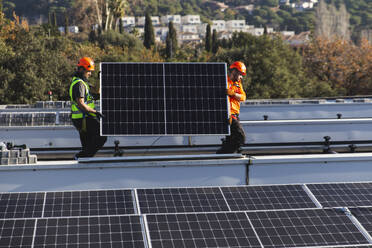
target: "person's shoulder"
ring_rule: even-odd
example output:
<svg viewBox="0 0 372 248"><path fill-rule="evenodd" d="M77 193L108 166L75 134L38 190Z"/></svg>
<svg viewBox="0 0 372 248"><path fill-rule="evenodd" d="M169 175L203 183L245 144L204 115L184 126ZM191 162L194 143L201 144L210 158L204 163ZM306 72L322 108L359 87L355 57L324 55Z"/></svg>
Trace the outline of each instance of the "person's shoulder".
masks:
<svg viewBox="0 0 372 248"><path fill-rule="evenodd" d="M82 78L78 77L74 76L76 77L73 77L72 82L74 83L75 81L75 85L79 85L79 87L85 86L85 82Z"/></svg>

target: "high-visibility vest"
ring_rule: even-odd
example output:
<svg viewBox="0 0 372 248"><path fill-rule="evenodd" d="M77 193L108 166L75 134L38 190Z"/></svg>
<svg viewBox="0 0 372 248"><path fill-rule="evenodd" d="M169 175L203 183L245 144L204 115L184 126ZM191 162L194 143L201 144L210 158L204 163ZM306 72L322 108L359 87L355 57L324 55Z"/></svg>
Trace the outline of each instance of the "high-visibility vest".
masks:
<svg viewBox="0 0 372 248"><path fill-rule="evenodd" d="M74 98L73 100L73 93L72 95L74 85L80 82L82 82L86 89L86 93L84 99L84 103L86 104L93 109L95 109L94 99L92 95L90 93L88 84L81 79L77 77L73 77L72 82L70 86L69 93L71 101L71 114L72 112L71 118L74 119L80 119L85 117L86 115L87 114L82 111L81 111L76 102ZM97 116L93 113L87 113L90 115L94 117Z"/></svg>
<svg viewBox="0 0 372 248"><path fill-rule="evenodd" d="M241 82L240 81L234 82L229 78L228 79L228 88L232 90L236 93L241 94L241 98L242 99L238 100L233 97L230 97L229 95L230 109L230 113L233 114L237 114L237 116L240 112L240 102L246 100L246 94L243 88L243 86Z"/></svg>

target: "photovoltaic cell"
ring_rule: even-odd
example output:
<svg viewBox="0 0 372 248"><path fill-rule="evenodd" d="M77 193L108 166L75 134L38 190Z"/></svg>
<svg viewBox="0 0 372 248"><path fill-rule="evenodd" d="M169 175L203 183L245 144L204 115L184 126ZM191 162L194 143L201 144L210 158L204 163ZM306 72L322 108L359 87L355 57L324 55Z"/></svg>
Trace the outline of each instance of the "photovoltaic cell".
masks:
<svg viewBox="0 0 372 248"><path fill-rule="evenodd" d="M278 186L257 186L235 187L221 187L222 191L232 211L249 210L281 209L309 208L313 208L317 207L300 185L280 185Z"/></svg>
<svg viewBox="0 0 372 248"><path fill-rule="evenodd" d="M161 248L165 247L170 248L216 247L250 247L255 248L261 247L259 242L253 230L245 213L227 212L221 212L217 213L200 213L156 215L146 215L152 248Z"/></svg>
<svg viewBox="0 0 372 248"><path fill-rule="evenodd" d="M323 207L337 207L341 206L345 207L362 206L372 206L372 183L336 183L332 184L307 184L308 187Z"/></svg>
<svg viewBox="0 0 372 248"><path fill-rule="evenodd" d="M105 116L102 120L101 131L103 135L206 135L229 134L228 115L228 104L225 92L227 85L226 63L101 63L101 110Z"/></svg>
<svg viewBox="0 0 372 248"><path fill-rule="evenodd" d="M45 193L2 193L0 196L0 219L7 218L26 218L41 217L42 213L44 198Z"/></svg>
<svg viewBox="0 0 372 248"><path fill-rule="evenodd" d="M138 189L137 192L141 214L152 213L170 213L193 212L205 212L228 211L228 207L219 188L171 188L167 189Z"/></svg>
<svg viewBox="0 0 372 248"><path fill-rule="evenodd" d="M34 243L34 247L67 247L71 248L90 247L114 247L137 248L145 247L141 225L139 216L106 216L104 217L95 217L49 218L39 219L37 225Z"/></svg>
<svg viewBox="0 0 372 248"><path fill-rule="evenodd" d="M104 190L100 191L83 191L61 192L48 192L46 196L45 208L44 213L44 217L78 216L110 215L133 214L134 212L134 205L131 190Z"/></svg>
<svg viewBox="0 0 372 248"><path fill-rule="evenodd" d="M263 211L251 212L246 212L252 223L252 224L265 248L268 247L276 248L283 247L296 247L336 245L348 245L369 244L366 239L346 215L333 209L326 210L322 209L308 209L304 210Z"/></svg>
<svg viewBox="0 0 372 248"><path fill-rule="evenodd" d="M0 247L31 247L32 243L35 223L35 219L6 219L4 220L0 220Z"/></svg>

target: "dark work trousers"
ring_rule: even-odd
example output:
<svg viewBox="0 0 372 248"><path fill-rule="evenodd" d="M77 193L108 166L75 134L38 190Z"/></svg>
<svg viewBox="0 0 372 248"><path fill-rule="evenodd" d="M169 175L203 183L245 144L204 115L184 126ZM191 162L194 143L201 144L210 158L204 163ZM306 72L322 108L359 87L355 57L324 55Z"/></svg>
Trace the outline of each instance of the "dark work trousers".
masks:
<svg viewBox="0 0 372 248"><path fill-rule="evenodd" d="M232 122L230 126L230 130L231 134L225 138L225 139L222 144L222 147L216 152L217 154L236 153L240 152L240 148L245 142L246 137L245 134L244 130L241 125L239 120L237 116L236 119L232 117Z"/></svg>
<svg viewBox="0 0 372 248"><path fill-rule="evenodd" d="M82 149L76 156L79 157L92 157L96 154L99 149L101 149L107 140L107 136L100 136L100 125L99 120L93 117L86 117L86 130L83 130L83 119L72 119L73 124L75 127L79 132Z"/></svg>

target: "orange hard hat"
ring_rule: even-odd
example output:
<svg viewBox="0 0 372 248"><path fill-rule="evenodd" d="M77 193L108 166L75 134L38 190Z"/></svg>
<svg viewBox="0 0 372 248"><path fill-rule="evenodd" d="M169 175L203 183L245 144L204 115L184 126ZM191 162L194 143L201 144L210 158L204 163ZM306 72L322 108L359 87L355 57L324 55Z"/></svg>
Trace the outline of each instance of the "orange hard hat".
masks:
<svg viewBox="0 0 372 248"><path fill-rule="evenodd" d="M233 68L237 69L244 77L246 74L246 68L245 64L239 61L235 61L237 62L232 63L229 68L231 69L235 69Z"/></svg>
<svg viewBox="0 0 372 248"><path fill-rule="evenodd" d="M94 61L90 58L88 57L84 57L80 59L78 65L76 66L80 67L84 67L87 71L94 71L95 67L94 65Z"/></svg>

